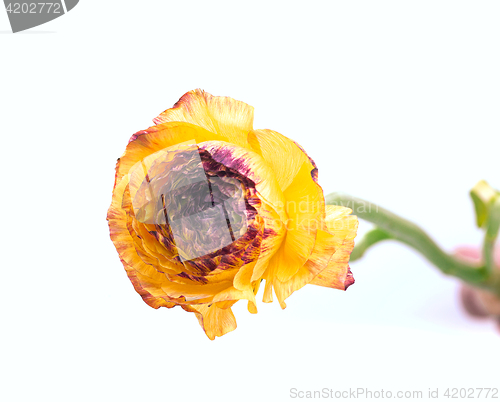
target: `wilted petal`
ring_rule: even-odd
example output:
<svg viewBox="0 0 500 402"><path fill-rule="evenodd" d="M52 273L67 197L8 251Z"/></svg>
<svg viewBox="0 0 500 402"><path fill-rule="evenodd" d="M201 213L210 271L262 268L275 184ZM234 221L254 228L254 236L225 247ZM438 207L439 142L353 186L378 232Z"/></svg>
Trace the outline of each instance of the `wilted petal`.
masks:
<svg viewBox="0 0 500 402"><path fill-rule="evenodd" d="M232 311L231 308L222 309L215 304L206 304L202 305L183 306L184 309L195 313L201 326L205 332L209 339L213 340L217 337L223 336L225 334L232 331L237 328L236 320Z"/></svg>
<svg viewBox="0 0 500 402"><path fill-rule="evenodd" d="M354 247L354 239L356 235L358 226L358 221L357 216L349 215L352 211L348 208L337 206L326 206L326 222L329 232L334 234L336 251L330 260L326 268L312 280L311 284L344 290L354 283L354 279L348 265L350 255Z"/></svg>
<svg viewBox="0 0 500 402"><path fill-rule="evenodd" d="M203 128L211 132L218 134L225 138L222 140L244 147L248 147L247 136L248 132L253 129L253 124L254 108L240 101L227 97L215 97L199 89L187 93L175 104L173 108L166 110L153 120L157 124L172 122L187 122Z"/></svg>
<svg viewBox="0 0 500 402"><path fill-rule="evenodd" d="M129 142L123 155L119 158L116 171L116 184L125 175L129 173L134 166L156 152L178 145L180 143L192 142L197 143L213 140L224 140L225 138L215 133L210 132L200 127L188 123L176 122L172 122L151 127L146 130L141 131L133 135L134 140Z"/></svg>

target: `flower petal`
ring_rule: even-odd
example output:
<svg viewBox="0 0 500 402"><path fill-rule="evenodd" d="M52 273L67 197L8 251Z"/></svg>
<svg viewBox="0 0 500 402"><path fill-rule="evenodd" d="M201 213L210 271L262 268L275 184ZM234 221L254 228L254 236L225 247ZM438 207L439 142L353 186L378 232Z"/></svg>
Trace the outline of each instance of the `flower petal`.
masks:
<svg viewBox="0 0 500 402"><path fill-rule="evenodd" d="M279 269L281 262L279 257L272 260L265 274L266 286L264 302L272 301L271 287L273 287L281 307L285 309L286 305L284 301L295 291L310 283L344 290L354 282L348 266L349 256L354 245L353 240L356 234L358 222L357 217L349 215L352 211L348 208L337 206L326 206L327 214L326 220L328 231L318 229L316 236L314 248L307 262L287 281L281 281L276 273ZM283 257L284 248L277 252Z"/></svg>
<svg viewBox="0 0 500 402"><path fill-rule="evenodd" d="M173 108L166 110L153 120L157 124L176 121L192 123L214 133L218 134L223 137L225 141L244 147L248 147L247 136L248 132L253 129L253 121L254 111L253 107L242 102L228 97L216 97L209 94L200 89L196 89L183 95Z"/></svg>
<svg viewBox="0 0 500 402"><path fill-rule="evenodd" d="M320 186L314 182L310 174L312 166L309 162L304 162L299 172L284 193L286 205L286 210L288 217L287 234L282 246L284 249L281 253L277 253L275 257L276 268L274 271L277 279L283 282L289 281L309 259L314 247L316 239L316 231L323 228L325 209L323 193Z"/></svg>
<svg viewBox="0 0 500 402"><path fill-rule="evenodd" d="M327 206L327 210L326 222L329 232L335 235L335 239L337 243L337 250L330 260L327 267L320 274L315 277L311 283L315 285L334 288L342 290L346 290L354 281L348 265L350 255L354 246L354 239L356 235L358 224L357 216L347 215L352 212L349 208L338 206Z"/></svg>
<svg viewBox="0 0 500 402"><path fill-rule="evenodd" d="M235 318L231 308L222 309L215 304L201 304L203 305L187 306L182 307L187 311L195 312L199 322L209 339L214 340L214 339L234 330L237 326Z"/></svg>
<svg viewBox="0 0 500 402"><path fill-rule="evenodd" d="M248 140L252 148L269 164L275 175L282 191L285 191L299 172L302 166L308 159L307 155L300 149L298 145L291 140L277 132L266 129L261 130L254 130L249 133Z"/></svg>
<svg viewBox="0 0 500 402"><path fill-rule="evenodd" d="M265 224L264 234L261 245L259 258L252 274L251 282L261 279L267 267L270 260L279 249L285 237L286 229L278 214L270 205L263 201L258 209L259 216L264 220Z"/></svg>
<svg viewBox="0 0 500 402"><path fill-rule="evenodd" d="M315 245L310 257L306 263L300 268L296 274L287 281L283 282L276 278L273 283L274 289L279 302L282 308L286 307L284 300L290 296L294 291L298 290L313 280L328 264L333 255L335 255L338 242L335 241L335 235L319 229L317 231Z"/></svg>
<svg viewBox="0 0 500 402"><path fill-rule="evenodd" d="M121 158L118 160L116 172L115 184L119 182L123 176L129 173L134 166L156 152L161 151L170 147L177 146L181 143L191 142L198 143L211 140L224 140L225 138L217 134L208 131L200 127L188 123L172 122L151 127L134 134L125 151Z"/></svg>

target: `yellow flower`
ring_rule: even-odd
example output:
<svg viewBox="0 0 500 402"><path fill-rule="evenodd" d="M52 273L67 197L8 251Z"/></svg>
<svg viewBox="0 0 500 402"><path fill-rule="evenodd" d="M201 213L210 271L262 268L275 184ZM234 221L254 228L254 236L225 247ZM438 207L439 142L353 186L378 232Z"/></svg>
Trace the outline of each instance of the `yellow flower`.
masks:
<svg viewBox="0 0 500 402"><path fill-rule="evenodd" d="M156 125L133 135L117 165L112 202L107 215L111 238L134 288L148 305L155 308L181 306L184 310L195 313L210 340L236 329L236 322L230 307L240 299L248 300L248 311L257 313L255 296L261 282L265 278L263 302L271 302L273 289L282 308L286 307L284 300L307 283L345 290L354 280L348 266L357 228L357 219L347 207L325 206L323 191L317 182L317 167L300 146L274 130L253 130L253 107L228 97L214 97L197 89L184 95L175 105L154 119Z"/></svg>

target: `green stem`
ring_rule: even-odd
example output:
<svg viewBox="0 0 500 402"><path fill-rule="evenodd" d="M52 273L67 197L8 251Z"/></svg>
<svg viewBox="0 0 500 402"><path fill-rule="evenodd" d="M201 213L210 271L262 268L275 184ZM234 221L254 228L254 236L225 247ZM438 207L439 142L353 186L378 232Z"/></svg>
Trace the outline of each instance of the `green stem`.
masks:
<svg viewBox="0 0 500 402"><path fill-rule="evenodd" d="M356 245L352 252L350 257L350 261L354 261L362 257L367 250L369 248L375 244L381 241L391 239L393 238L388 234L379 228L375 228L364 235L360 240L356 242Z"/></svg>
<svg viewBox="0 0 500 402"><path fill-rule="evenodd" d="M359 243L360 251L353 251L355 257L360 258L368 247L384 239L393 239L401 242L413 248L424 256L445 274L452 275L461 279L466 282L479 287L485 288L500 295L500 280L498 270L494 272L489 272L486 266L475 266L464 262L446 253L417 225L377 205L349 195L340 193L332 193L326 197L326 204L344 206L352 209L354 214L360 218L373 223L377 226L376 232L368 232L368 239L362 239Z"/></svg>
<svg viewBox="0 0 500 402"><path fill-rule="evenodd" d="M487 271L490 273L495 271L494 250L496 241L500 227L500 197L496 196L491 202L489 209L489 214L486 229L484 242L483 249L483 254Z"/></svg>

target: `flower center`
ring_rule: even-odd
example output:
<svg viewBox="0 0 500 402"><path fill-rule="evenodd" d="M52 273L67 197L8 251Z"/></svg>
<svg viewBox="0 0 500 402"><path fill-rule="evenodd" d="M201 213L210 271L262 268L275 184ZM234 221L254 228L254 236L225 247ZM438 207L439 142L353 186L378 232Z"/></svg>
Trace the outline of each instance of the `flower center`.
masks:
<svg viewBox="0 0 500 402"><path fill-rule="evenodd" d="M207 151L201 150L195 145L187 145L178 149L161 151L137 164L131 174L131 187L135 194L132 199L136 219L148 225L153 225L158 232L163 243L176 248L181 262L192 260L216 252L224 253L225 249L246 234L249 222L257 212L249 203L247 195L249 188L254 187L253 182L213 160Z"/></svg>

